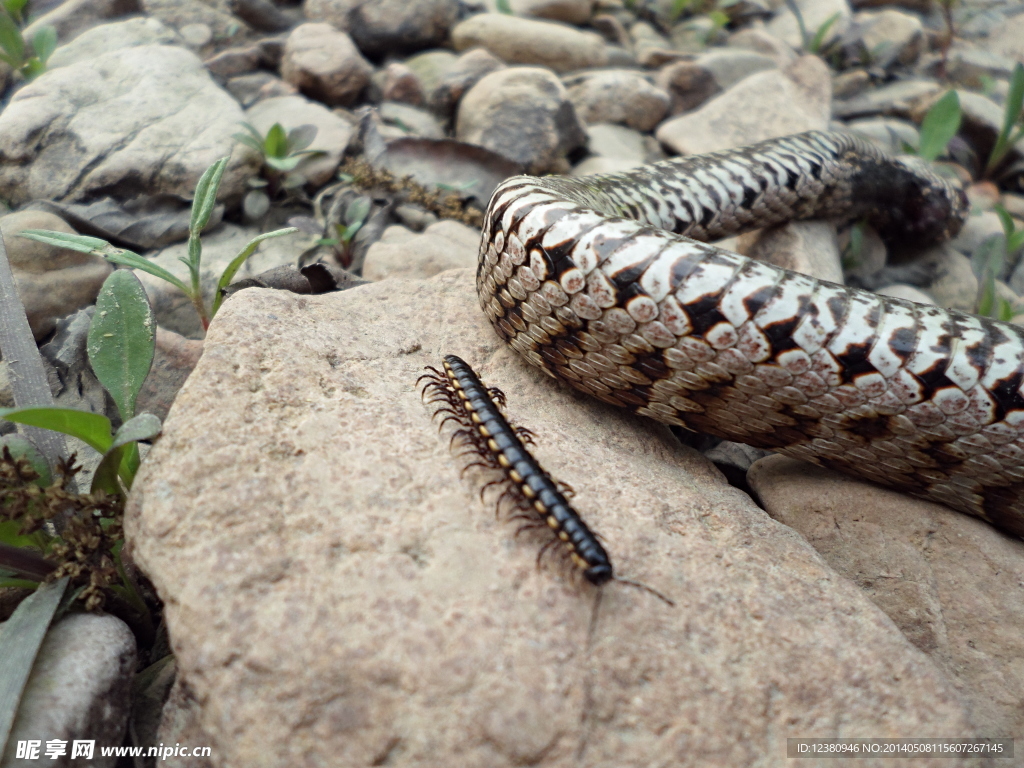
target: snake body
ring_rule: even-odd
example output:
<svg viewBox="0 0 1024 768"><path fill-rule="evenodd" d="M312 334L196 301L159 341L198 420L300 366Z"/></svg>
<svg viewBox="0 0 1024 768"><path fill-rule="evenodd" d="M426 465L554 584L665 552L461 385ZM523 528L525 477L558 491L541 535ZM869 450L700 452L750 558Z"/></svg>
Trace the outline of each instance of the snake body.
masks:
<svg viewBox="0 0 1024 768"><path fill-rule="evenodd" d="M1015 535L1024 537L1024 333L1013 325L844 287L779 268L701 242L798 219L868 220L887 238L921 245L956 233L968 213L964 192L913 159L892 157L850 135L811 132L728 151L669 160L622 173L584 177L514 177L496 188L485 215L477 278L480 304L500 336L527 361L583 392L657 420L779 452L905 491L982 518Z"/></svg>

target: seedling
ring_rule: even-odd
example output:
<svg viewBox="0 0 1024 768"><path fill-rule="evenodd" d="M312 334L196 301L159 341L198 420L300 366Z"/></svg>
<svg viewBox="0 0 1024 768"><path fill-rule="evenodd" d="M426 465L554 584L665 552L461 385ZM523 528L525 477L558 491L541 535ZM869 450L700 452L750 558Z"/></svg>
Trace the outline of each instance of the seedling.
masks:
<svg viewBox="0 0 1024 768"><path fill-rule="evenodd" d="M22 17L22 11L25 4L24 0L5 0L0 5L0 59L22 74L29 81L46 71L46 63L57 46L57 32L52 26L43 26L36 32L31 42L31 52L27 47L18 24Z"/></svg>

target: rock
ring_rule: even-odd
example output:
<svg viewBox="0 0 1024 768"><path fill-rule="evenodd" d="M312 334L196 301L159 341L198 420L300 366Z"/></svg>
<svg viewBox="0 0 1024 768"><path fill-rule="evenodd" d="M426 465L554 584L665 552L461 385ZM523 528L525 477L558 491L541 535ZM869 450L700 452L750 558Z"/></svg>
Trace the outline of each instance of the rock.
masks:
<svg viewBox="0 0 1024 768"><path fill-rule="evenodd" d="M929 656L971 706L973 719L992 733L1021 733L1024 726L1024 672L1018 663L1024 650L1024 542L1011 538L983 522L937 504L910 498L897 492L780 456L773 456L755 463L747 477L769 515L799 531L841 575L855 582L878 607L885 611L912 643Z"/></svg>
<svg viewBox="0 0 1024 768"><path fill-rule="evenodd" d="M242 44L248 40L253 31L229 10L227 2L216 3L217 7L198 0L140 0L147 14L158 19L166 25L178 31L190 47L205 56L211 55L214 51L214 43L221 46Z"/></svg>
<svg viewBox="0 0 1024 768"><path fill-rule="evenodd" d="M832 105L835 117L845 119L878 115L888 115L900 117L907 117L924 102L933 97L937 99L945 90L933 80L905 80L869 90L862 94L849 99L838 100Z"/></svg>
<svg viewBox="0 0 1024 768"><path fill-rule="evenodd" d="M694 63L709 72L720 90L726 90L745 78L758 72L779 68L774 57L752 51L725 48L710 51L697 57Z"/></svg>
<svg viewBox="0 0 1024 768"><path fill-rule="evenodd" d="M246 180L257 173L259 159L231 137L243 116L239 105L213 82L196 55L175 46L145 45L112 51L94 59L48 71L16 92L0 116L0 196L16 204L36 198L75 201L107 195L122 200L145 194L173 194L189 200L202 173L220 157L231 155L218 196L223 200L239 200Z"/></svg>
<svg viewBox="0 0 1024 768"><path fill-rule="evenodd" d="M771 57L779 68L789 65L798 57L794 49L763 29L748 27L731 34L728 40L728 47L753 51Z"/></svg>
<svg viewBox="0 0 1024 768"><path fill-rule="evenodd" d="M875 292L879 294L915 302L921 304L930 305L934 306L935 302L932 297L915 287L910 285L905 284L895 283L879 289Z"/></svg>
<svg viewBox="0 0 1024 768"><path fill-rule="evenodd" d="M398 126L406 133L432 139L440 139L445 138L445 131L434 116L430 112L405 104L394 102L383 102L379 108L380 117L387 123Z"/></svg>
<svg viewBox="0 0 1024 768"><path fill-rule="evenodd" d="M643 164L643 161L634 160L620 157L611 157L593 156L585 159L572 168L571 175L578 176L597 174L617 173L635 168Z"/></svg>
<svg viewBox="0 0 1024 768"><path fill-rule="evenodd" d="M639 131L619 125L607 124L597 124L587 127L588 148L592 155L629 161L635 164L643 164L647 159L647 152L643 135Z"/></svg>
<svg viewBox="0 0 1024 768"><path fill-rule="evenodd" d="M1024 15L1018 14L1008 18L991 32L985 45L987 50L1014 60L1018 62L1024 63Z"/></svg>
<svg viewBox="0 0 1024 768"><path fill-rule="evenodd" d="M677 61L666 65L658 71L655 82L671 96L669 115L675 115L695 109L703 104L720 91L713 74L706 69L691 61Z"/></svg>
<svg viewBox="0 0 1024 768"><path fill-rule="evenodd" d="M207 70L218 77L226 79L232 77L253 72L268 63L264 61L263 51L258 45L249 45L251 46L231 48L222 51L204 61Z"/></svg>
<svg viewBox="0 0 1024 768"><path fill-rule="evenodd" d="M854 18L854 22L846 37L862 50L862 57L870 65L887 69L897 64L907 66L917 61L924 47L924 32L921 20L916 16L893 9L885 9L877 12L859 12Z"/></svg>
<svg viewBox="0 0 1024 768"><path fill-rule="evenodd" d="M829 222L819 221L798 221L775 227L763 229L740 237L739 252L747 256L787 269L799 272L827 281L840 284L844 283L840 251L835 226Z"/></svg>
<svg viewBox="0 0 1024 768"><path fill-rule="evenodd" d="M304 9L306 17L312 20L328 22L338 29L348 33L362 52L372 57L409 53L437 46L445 42L459 15L459 4L457 0L305 0Z"/></svg>
<svg viewBox="0 0 1024 768"><path fill-rule="evenodd" d="M850 131L866 139L885 151L894 154L904 154L904 145L917 148L920 142L919 132L916 126L906 121L887 118L867 118L850 122L846 125Z"/></svg>
<svg viewBox="0 0 1024 768"><path fill-rule="evenodd" d="M918 286L933 298L938 307L973 312L978 296L978 282L971 267L970 260L947 242L929 249L915 260L915 264L925 274L930 277Z"/></svg>
<svg viewBox="0 0 1024 768"><path fill-rule="evenodd" d="M584 143L586 136L564 87L558 79L547 70L539 68L517 67L491 73L482 79L465 95L460 104L456 124L456 136L459 140L481 145L538 173L551 168L570 151Z"/></svg>
<svg viewBox="0 0 1024 768"><path fill-rule="evenodd" d="M308 149L321 151L321 155L307 157L295 168L295 172L300 173L311 187L321 187L332 179L354 132L352 125L320 104L297 95L263 99L245 111L246 120L264 137L275 123L280 123L286 131L304 124L316 125L317 133Z"/></svg>
<svg viewBox="0 0 1024 768"><path fill-rule="evenodd" d="M59 319L93 303L104 281L113 268L105 259L76 251L55 247L17 236L21 232L27 229L45 229L71 233L76 231L55 215L37 210L11 213L0 218L0 230L7 248L7 255L35 340L41 340L54 330Z"/></svg>
<svg viewBox="0 0 1024 768"><path fill-rule="evenodd" d="M658 140L680 154L697 154L744 145L767 139L813 129L823 129L828 125L830 106L830 80L827 67L816 56L804 56L785 69L760 72L743 80L696 111L667 120L655 131Z"/></svg>
<svg viewBox="0 0 1024 768"><path fill-rule="evenodd" d="M35 18L21 31L25 40L32 40L39 30L45 26L53 27L57 33L58 41L64 43L71 41L87 30L102 24L110 19L142 12L143 8L138 0L67 0L50 11Z"/></svg>
<svg viewBox="0 0 1024 768"><path fill-rule="evenodd" d="M255 30L272 33L286 31L299 22L294 13L286 13L270 0L230 0L229 7L233 13Z"/></svg>
<svg viewBox="0 0 1024 768"><path fill-rule="evenodd" d="M347 106L354 103L362 91L369 83L372 66L362 57L349 36L326 23L307 23L296 27L288 37L281 66L281 74L284 79L309 96L330 106Z"/></svg>
<svg viewBox="0 0 1024 768"><path fill-rule="evenodd" d="M245 228L232 224L224 224L219 229L202 235L201 285L206 307L210 306L217 282L225 268L260 231L254 228ZM192 304L177 288L155 276L136 270L137 275L147 291L158 325L188 338L200 338L204 334L199 318ZM232 282L252 277L268 269L296 262L304 246L305 235L296 234L264 241L238 271ZM162 267L187 283L189 279L188 270L179 259L187 255L187 243L180 243L155 252L148 257L150 261Z"/></svg>
<svg viewBox="0 0 1024 768"><path fill-rule="evenodd" d="M604 40L596 33L580 31L562 24L523 18L496 13L474 15L458 24L452 31L452 43L458 52L481 46L505 62L540 65L561 72L604 66L609 59Z"/></svg>
<svg viewBox="0 0 1024 768"><path fill-rule="evenodd" d="M442 220L430 226L421 234L416 234L402 227L394 226L387 228L380 240L369 247L364 264L363 275L366 279L375 281L393 277L428 278L446 270L457 268L475 268L479 246L480 236L477 230L452 220Z"/></svg>
<svg viewBox="0 0 1024 768"><path fill-rule="evenodd" d="M873 227L865 224L859 227L850 227L841 233L839 239L839 246L842 257L843 274L867 281L886 266L888 253L886 245ZM853 232L859 232L859 242L853 242Z"/></svg>
<svg viewBox="0 0 1024 768"><path fill-rule="evenodd" d="M946 69L948 77L955 83L964 87L981 90L985 87L986 78L1003 79L1007 80L1011 77L1014 65L1013 59L986 48L976 48L963 45L954 45L949 55Z"/></svg>
<svg viewBox="0 0 1024 768"><path fill-rule="evenodd" d="M1024 219L1024 195L1007 192L1001 193L1001 203L1010 215L1019 219Z"/></svg>
<svg viewBox="0 0 1024 768"><path fill-rule="evenodd" d="M652 84L638 72L621 70L603 70L594 72L586 72L563 79L569 98L576 110L577 115L586 123L617 123L642 131L650 131L664 118L670 103L669 95L662 89Z"/></svg>
<svg viewBox="0 0 1024 768"><path fill-rule="evenodd" d="M189 688L181 683L179 676L175 680L161 714L161 719L157 733L157 743L207 745L211 742L209 735L204 731L199 723L201 708ZM190 757L178 757L175 762L170 763L170 768L210 768L210 759L206 757Z"/></svg>
<svg viewBox="0 0 1024 768"><path fill-rule="evenodd" d="M266 71L261 71L230 78L225 85L226 90L234 96L242 106L248 108L262 99L269 99L278 97L297 96L299 91L292 85Z"/></svg>
<svg viewBox="0 0 1024 768"><path fill-rule="evenodd" d="M983 242L991 237L1003 235L1003 229L999 216L993 211L985 211L978 214L973 214L968 217L957 236L951 241L951 245L964 254L969 256L977 250Z"/></svg>
<svg viewBox="0 0 1024 768"><path fill-rule="evenodd" d="M976 733L945 679L851 583L834 575L806 543L726 484L702 457L675 442L666 429L554 385L499 342L478 309L472 270L458 270L427 281L390 280L323 297L250 289L230 298L211 328L204 353L135 481L126 522L135 557L163 599L182 684L192 691L210 747L225 765L436 765L577 765L580 748L586 765L747 765L784 752L793 729L825 736ZM417 376L447 351L465 354L487 383L508 392L510 415L536 432L539 461L578 490L574 501L605 539L621 575L642 580L678 601L674 610L638 589L615 583L605 586L599 619L593 627L593 591L552 566L535 567L539 538L519 537L478 498L480 475L458 478L467 459L454 459L414 384Z"/></svg>
<svg viewBox="0 0 1024 768"><path fill-rule="evenodd" d="M431 103L437 111L445 115L450 114L463 95L481 79L492 72L505 68L505 64L483 48L477 48L462 54L441 80L431 98Z"/></svg>
<svg viewBox="0 0 1024 768"><path fill-rule="evenodd" d="M431 50L416 55L406 59L404 63L415 75L423 92L425 103L432 104L435 98L435 94L448 74L455 68L460 58L450 51L444 50Z"/></svg>
<svg viewBox="0 0 1024 768"><path fill-rule="evenodd" d="M150 412L164 421L177 394L196 365L202 353L203 341L185 339L181 335L157 326L155 354L152 367L140 392L136 407L137 413Z"/></svg>
<svg viewBox="0 0 1024 768"><path fill-rule="evenodd" d="M122 419L115 403L96 377L88 358L88 333L96 308L91 305L58 320L51 338L38 349L46 368L54 406L100 414L110 419L113 425L120 426ZM87 488L91 477L84 473L94 471L101 459L100 454L83 443L72 447L69 442L69 450L77 453L76 461L83 465L83 474L75 475L80 488ZM69 441L75 438L65 437Z"/></svg>
<svg viewBox="0 0 1024 768"><path fill-rule="evenodd" d="M589 21L595 0L509 0L509 7L514 15L564 22L569 24L580 25L585 24ZM487 10L491 12L499 11L497 0L488 0L485 4Z"/></svg>
<svg viewBox="0 0 1024 768"><path fill-rule="evenodd" d="M415 73L406 65L397 62L393 62L384 69L384 81L382 87L382 97L384 101L401 102L416 106L422 105L425 101L424 89Z"/></svg>
<svg viewBox="0 0 1024 768"><path fill-rule="evenodd" d="M633 24L629 31L638 63L645 68L658 68L667 63L691 57L681 51L673 50L673 43L663 36L650 24L641 21Z"/></svg>
<svg viewBox="0 0 1024 768"><path fill-rule="evenodd" d="M57 762L54 758L46 759L46 764L68 766L82 763L81 758L71 759L71 742L76 739L96 741L93 759L87 763L102 768L114 768L117 757L101 757L99 746L116 746L122 744L130 708L131 685L136 659L135 639L128 626L114 616L74 613L66 616L51 626L41 646L19 706L3 759L4 768L31 768L40 764L41 760L16 758L17 743L26 740L42 740L40 756L44 758L47 739L65 741L65 755Z"/></svg>
<svg viewBox="0 0 1024 768"><path fill-rule="evenodd" d="M139 17L100 25L84 31L69 43L58 47L47 62L48 69L53 69L92 59L113 50L141 45L156 44L181 45L183 42L177 33L154 18Z"/></svg>
<svg viewBox="0 0 1024 768"><path fill-rule="evenodd" d="M848 99L862 94L871 87L871 76L865 69L857 69L837 75L832 78L833 98L838 99Z"/></svg>
<svg viewBox="0 0 1024 768"><path fill-rule="evenodd" d="M852 12L847 0L795 0L800 11L808 34L812 37L831 19L835 17L822 41L825 46L845 33L850 23ZM766 31L796 49L802 49L804 44L796 18L788 7L779 10L766 27Z"/></svg>

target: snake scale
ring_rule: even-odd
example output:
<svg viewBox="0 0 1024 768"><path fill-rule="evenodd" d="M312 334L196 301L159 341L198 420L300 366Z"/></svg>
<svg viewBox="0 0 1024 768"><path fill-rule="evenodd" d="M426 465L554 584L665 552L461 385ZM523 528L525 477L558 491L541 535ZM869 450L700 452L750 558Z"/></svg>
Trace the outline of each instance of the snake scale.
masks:
<svg viewBox="0 0 1024 768"><path fill-rule="evenodd" d="M659 421L776 451L902 490L976 516L1020 537L1024 534L1024 331L1008 324L832 284L738 255L702 242L797 219L868 220L885 238L921 245L956 234L968 212L964 191L914 159L893 157L850 135L811 131L729 151L672 159L620 173L585 177L513 177L494 191L485 215L477 276L480 304L500 336L527 361L581 391Z"/></svg>

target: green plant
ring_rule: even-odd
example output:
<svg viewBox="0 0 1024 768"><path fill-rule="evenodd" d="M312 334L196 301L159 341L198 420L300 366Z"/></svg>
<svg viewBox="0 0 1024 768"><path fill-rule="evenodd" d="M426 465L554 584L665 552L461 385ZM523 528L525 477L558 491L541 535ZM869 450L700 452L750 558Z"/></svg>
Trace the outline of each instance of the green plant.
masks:
<svg viewBox="0 0 1024 768"><path fill-rule="evenodd" d="M979 289L975 314L1008 322L1016 313L1016 309L1010 301L998 295L996 279L1002 273L1007 262L1007 238L1002 235L993 235L982 242L971 256L971 267L978 279Z"/></svg>
<svg viewBox="0 0 1024 768"><path fill-rule="evenodd" d="M246 214L255 220L269 209L270 203L282 190L295 189L304 185L307 179L295 170L306 157L324 154L321 150L306 149L316 137L317 127L311 124L303 124L286 132L280 123L273 124L264 137L250 123L241 123L246 132L234 133L233 138L261 155L265 179L250 180L250 186L257 187L248 194L243 204Z"/></svg>
<svg viewBox="0 0 1024 768"><path fill-rule="evenodd" d="M996 205L994 209L996 213L999 217L1002 225L1006 242L1006 254L1011 263L1015 262L1018 255L1024 248L1024 229L1018 230L1014 220L1003 205Z"/></svg>
<svg viewBox="0 0 1024 768"><path fill-rule="evenodd" d="M1005 105L1003 123L987 162L984 173L986 177L993 175L1010 150L1024 135L1024 123L1022 123L1022 109L1024 109L1024 65L1018 62L1015 67L1011 77L1009 90Z"/></svg>
<svg viewBox="0 0 1024 768"><path fill-rule="evenodd" d="M26 79L31 80L46 70L46 63L57 46L57 32L52 26L43 26L34 35L31 42L31 53L28 49L18 25L22 18L22 11L25 4L25 0L4 0L0 5L0 59L22 74Z"/></svg>
<svg viewBox="0 0 1024 768"><path fill-rule="evenodd" d="M372 202L370 198L365 196L360 196L351 200L346 207L344 215L341 220L333 224L336 233L336 237L322 238L317 244L325 245L334 247L342 264L349 264L351 260L351 251L353 239L364 224L371 210Z"/></svg>
<svg viewBox="0 0 1024 768"><path fill-rule="evenodd" d="M959 96L955 90L950 90L939 99L929 110L923 120L921 125L919 146L917 150L917 155L928 162L933 161L944 153L949 142L956 134L959 129L962 117Z"/></svg>
<svg viewBox="0 0 1024 768"><path fill-rule="evenodd" d="M703 40L705 44L709 44L714 41L720 32L728 25L730 18L724 11L715 9L706 14L711 23L709 28L704 35Z"/></svg>
<svg viewBox="0 0 1024 768"><path fill-rule="evenodd" d="M252 239L227 266L219 278L212 305L208 309L203 298L200 280L202 246L200 236L211 217L222 177L229 159L225 157L220 159L206 170L197 185L194 197L189 230L188 257L180 260L188 267L191 281L187 284L171 273L132 251L115 247L103 239L81 235L44 230L24 230L20 236L57 246L104 257L113 263L141 270L171 283L187 296L195 308L205 331L221 305L224 297L224 290L244 263L264 240L289 234L298 230L294 226L262 234Z"/></svg>
<svg viewBox="0 0 1024 768"><path fill-rule="evenodd" d="M795 18L800 34L803 49L807 53L816 55L820 53L830 30L840 18L840 13L836 12L822 23L812 36L807 28L804 18L796 0L785 0L785 4Z"/></svg>
<svg viewBox="0 0 1024 768"><path fill-rule="evenodd" d="M496 7L499 13L509 15L513 15L513 11L510 4L510 0L496 0Z"/></svg>

